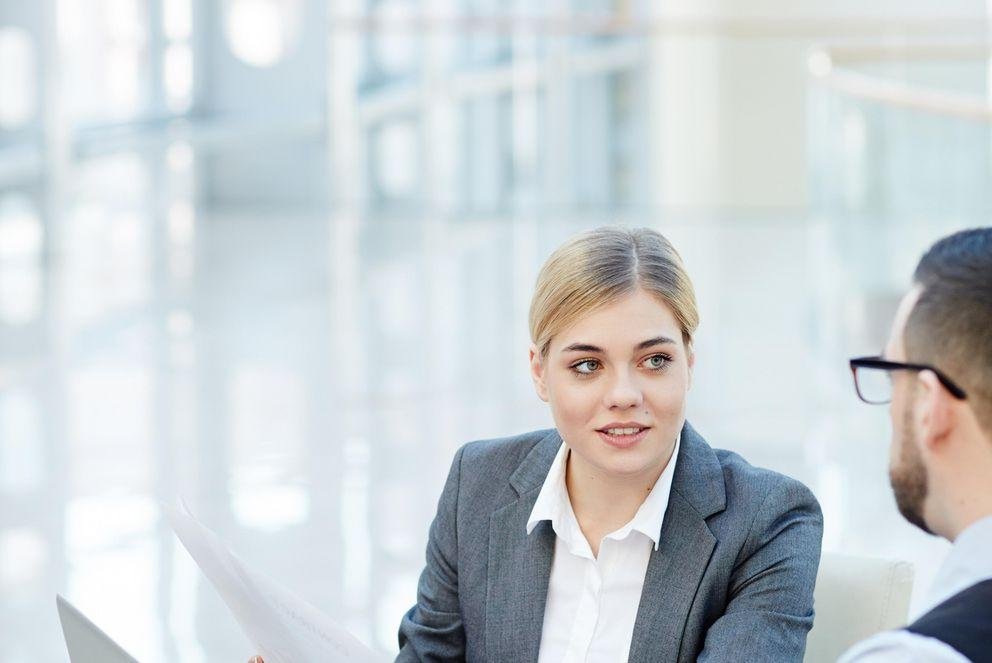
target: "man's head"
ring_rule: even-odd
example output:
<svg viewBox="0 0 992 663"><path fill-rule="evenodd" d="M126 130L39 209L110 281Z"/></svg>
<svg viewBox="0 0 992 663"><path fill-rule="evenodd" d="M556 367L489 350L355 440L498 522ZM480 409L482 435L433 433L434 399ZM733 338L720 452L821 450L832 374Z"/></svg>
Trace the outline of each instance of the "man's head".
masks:
<svg viewBox="0 0 992 663"><path fill-rule="evenodd" d="M892 371L892 400L890 410L894 436L890 453L890 479L900 511L912 524L952 539L985 497L992 503L992 227L958 232L935 243L922 258L914 274L914 286L900 304L885 353L888 360L934 366L948 376L968 395L963 399L954 397L933 371Z"/></svg>

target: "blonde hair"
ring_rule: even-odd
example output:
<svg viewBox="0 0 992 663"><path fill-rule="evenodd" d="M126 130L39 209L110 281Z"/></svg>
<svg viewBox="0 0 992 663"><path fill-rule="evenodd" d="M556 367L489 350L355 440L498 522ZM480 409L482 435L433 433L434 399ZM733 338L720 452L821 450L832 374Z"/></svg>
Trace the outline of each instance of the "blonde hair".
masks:
<svg viewBox="0 0 992 663"><path fill-rule="evenodd" d="M689 346L699 321L693 287L679 255L669 241L659 233L647 228L630 229L613 226L607 226L584 232L569 239L552 253L539 273L529 312L530 338L544 358L547 354L553 337L595 309L612 302L641 288L656 296L670 307L681 328L684 343Z"/></svg>

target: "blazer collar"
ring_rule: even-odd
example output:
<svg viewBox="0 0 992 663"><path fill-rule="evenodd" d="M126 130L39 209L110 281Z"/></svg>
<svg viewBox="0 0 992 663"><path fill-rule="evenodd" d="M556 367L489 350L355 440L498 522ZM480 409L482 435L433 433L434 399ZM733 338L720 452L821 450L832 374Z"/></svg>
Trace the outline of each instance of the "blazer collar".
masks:
<svg viewBox="0 0 992 663"><path fill-rule="evenodd" d="M538 523L544 520L550 521L554 531L573 554L592 558L592 553L578 524L567 490L565 476L568 451L565 444L560 444L545 479L541 486L527 524L528 535ZM671 491L675 469L679 459L681 444L678 438L675 447L675 456L670 460L631 520L623 527L610 534L608 538L623 539L632 531L640 532L653 542L653 547L657 551L660 541L660 533Z"/></svg>
<svg viewBox="0 0 992 663"><path fill-rule="evenodd" d="M649 559L633 632L629 657L629 663L649 663L659 660L684 662L694 660L694 653L681 651L686 622L700 583L704 576L717 541L705 519L726 508L726 492L722 469L716 454L687 421L682 430L681 447L666 515L662 528L660 544Z"/></svg>
<svg viewBox="0 0 992 663"><path fill-rule="evenodd" d="M686 420L682 430L681 447L673 481L672 491L677 492L692 506L702 519L726 509L726 492L722 467L714 451Z"/></svg>
<svg viewBox="0 0 992 663"><path fill-rule="evenodd" d="M686 420L681 433L681 442L672 485L673 492L679 492L703 519L726 508L726 494L721 466L714 451ZM549 429L542 438L531 450L510 477L509 482L519 496L541 486L545 479L563 440L556 429Z"/></svg>
<svg viewBox="0 0 992 663"><path fill-rule="evenodd" d="M670 498L657 550L650 557L633 632L629 661L641 663L678 658L685 624L697 587L704 575L716 542L704 519L726 508L724 478L718 458L701 436L686 422L683 429ZM562 440L556 429L548 430L508 479L518 498L496 509L490 516L489 562L487 576L486 647L489 660L537 660L556 535L547 521L538 524L531 536L527 536L526 523Z"/></svg>
<svg viewBox="0 0 992 663"><path fill-rule="evenodd" d="M510 477L509 481L519 497L542 485L554 460L562 441L557 429L548 429L540 440L531 450Z"/></svg>
<svg viewBox="0 0 992 663"><path fill-rule="evenodd" d="M561 444L561 439L556 430L550 430L531 450L510 477L510 483L518 495L516 499L496 509L490 517L486 597L486 641L487 661L537 661L555 542L555 533L547 521L541 521L528 536L526 525L539 491Z"/></svg>

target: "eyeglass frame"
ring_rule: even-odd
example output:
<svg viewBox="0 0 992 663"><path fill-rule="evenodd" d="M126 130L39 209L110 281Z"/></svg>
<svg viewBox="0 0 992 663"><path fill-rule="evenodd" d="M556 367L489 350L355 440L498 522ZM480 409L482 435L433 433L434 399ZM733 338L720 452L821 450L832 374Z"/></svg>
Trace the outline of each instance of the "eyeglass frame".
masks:
<svg viewBox="0 0 992 663"><path fill-rule="evenodd" d="M967 393L943 372L931 365L924 364L897 362L884 359L880 356L864 356L849 359L849 363L856 392L860 400L868 404L885 404L891 401L891 397L885 401L871 401L865 398L861 391L857 376L857 369L862 368L889 371L899 370L922 371L927 370L933 372L939 381L951 395L960 400L967 399Z"/></svg>

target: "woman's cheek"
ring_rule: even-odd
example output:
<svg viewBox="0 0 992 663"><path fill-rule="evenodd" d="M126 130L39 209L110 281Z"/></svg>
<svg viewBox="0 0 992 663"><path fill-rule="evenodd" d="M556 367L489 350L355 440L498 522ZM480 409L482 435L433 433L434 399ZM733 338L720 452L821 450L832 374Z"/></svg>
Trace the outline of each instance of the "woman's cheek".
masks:
<svg viewBox="0 0 992 663"><path fill-rule="evenodd" d="M595 398L591 390L584 385L567 385L560 389L555 400L556 408L561 419L571 425L582 425L595 413L590 410L590 403L594 402Z"/></svg>
<svg viewBox="0 0 992 663"><path fill-rule="evenodd" d="M668 414L672 416L681 416L685 408L686 400L686 390L684 388L680 390L668 393L663 403L659 404L662 409Z"/></svg>

